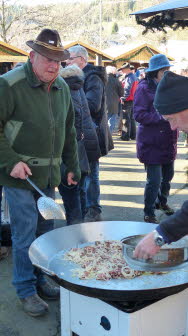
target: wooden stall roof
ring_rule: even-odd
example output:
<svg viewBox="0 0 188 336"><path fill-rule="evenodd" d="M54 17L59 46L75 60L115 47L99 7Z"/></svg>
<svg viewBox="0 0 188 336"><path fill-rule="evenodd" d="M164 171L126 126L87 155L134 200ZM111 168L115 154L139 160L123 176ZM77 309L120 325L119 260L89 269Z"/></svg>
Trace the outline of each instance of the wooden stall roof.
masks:
<svg viewBox="0 0 188 336"><path fill-rule="evenodd" d="M148 63L151 56L161 53L161 51L160 51L151 45L146 43L135 47L135 44L134 46L129 44L130 45L121 46L118 48L120 46L117 46L114 50L116 54L111 55L111 56L115 62L124 62L128 61L137 63ZM171 62L172 60L173 62L174 58L167 55L166 55ZM108 50L109 54L110 52L110 47ZM117 56L118 50L119 48L119 53ZM125 51L122 53L123 49ZM112 52L114 51L111 48ZM120 50L121 47L121 52Z"/></svg>
<svg viewBox="0 0 188 336"><path fill-rule="evenodd" d="M71 42L67 44L66 43L65 41L63 44L65 49L67 49L71 47L76 45L80 45L86 48L88 52L90 61L95 60L96 55L98 55L102 56L103 62L108 62L113 61L113 57L110 56L105 53L104 52L89 45L84 42L77 40L78 41Z"/></svg>
<svg viewBox="0 0 188 336"><path fill-rule="evenodd" d="M29 55L28 53L9 44L2 41L0 41L0 62L23 62L27 61L27 59Z"/></svg>
<svg viewBox="0 0 188 336"><path fill-rule="evenodd" d="M137 47L122 54L117 57L115 57L115 60L120 60L118 59L124 58L133 62L138 62L142 61L144 62L148 62L149 60L153 55L161 53L159 50L150 45L146 43ZM169 60L173 61L175 59L171 57L167 55L165 55L167 56Z"/></svg>

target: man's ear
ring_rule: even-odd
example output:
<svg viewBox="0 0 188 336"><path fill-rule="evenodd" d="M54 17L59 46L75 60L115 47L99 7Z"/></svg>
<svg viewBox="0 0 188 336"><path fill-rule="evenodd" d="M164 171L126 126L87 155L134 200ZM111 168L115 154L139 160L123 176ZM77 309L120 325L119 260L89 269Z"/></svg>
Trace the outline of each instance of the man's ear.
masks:
<svg viewBox="0 0 188 336"><path fill-rule="evenodd" d="M33 50L29 52L31 53L29 54L30 56L30 60L32 64L34 59L35 53Z"/></svg>

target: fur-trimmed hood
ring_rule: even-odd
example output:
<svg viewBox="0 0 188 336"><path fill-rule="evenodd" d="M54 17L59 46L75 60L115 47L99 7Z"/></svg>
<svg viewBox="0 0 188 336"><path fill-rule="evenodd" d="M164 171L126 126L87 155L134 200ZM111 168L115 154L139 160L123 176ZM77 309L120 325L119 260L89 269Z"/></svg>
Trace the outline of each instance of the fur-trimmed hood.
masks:
<svg viewBox="0 0 188 336"><path fill-rule="evenodd" d="M83 72L77 65L73 64L73 65L68 66L64 68L60 68L60 75L66 82L70 88L70 89L74 90L78 90L82 87L83 87L84 78L84 74Z"/></svg>
<svg viewBox="0 0 188 336"><path fill-rule="evenodd" d="M62 66L60 69L60 76L62 76L64 78L76 76L80 77L84 77L84 74L82 70L75 64L68 66L64 68Z"/></svg>

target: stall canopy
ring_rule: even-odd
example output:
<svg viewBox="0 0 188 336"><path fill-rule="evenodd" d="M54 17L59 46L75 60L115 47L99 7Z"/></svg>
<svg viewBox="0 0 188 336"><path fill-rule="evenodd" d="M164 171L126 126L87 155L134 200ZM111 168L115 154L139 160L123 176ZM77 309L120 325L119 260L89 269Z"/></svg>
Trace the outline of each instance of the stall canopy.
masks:
<svg viewBox="0 0 188 336"><path fill-rule="evenodd" d="M26 62L28 58L29 54L28 53L9 44L2 41L0 41L0 75L1 75L12 69L16 63L21 62Z"/></svg>
<svg viewBox="0 0 188 336"><path fill-rule="evenodd" d="M137 12L132 13L131 15L136 15L136 20L138 24L142 25L146 28L143 33L145 33L149 30L157 30L166 32L165 28L171 28L175 30L179 28L183 28L188 27L188 0L169 0L155 6L150 7ZM144 20L150 17L152 17L148 20Z"/></svg>
<svg viewBox="0 0 188 336"><path fill-rule="evenodd" d="M153 55L161 53L160 51L153 46L149 44L145 43L145 44L138 45L132 44L117 46L112 47L105 50L103 51L106 52L110 55L113 60L113 64L117 67L121 67L124 62L129 62L136 67L143 66L147 67L149 62L149 60ZM170 56L166 55L170 61L174 61L174 58Z"/></svg>
<svg viewBox="0 0 188 336"><path fill-rule="evenodd" d="M28 58L29 54L28 53L9 44L2 41L0 41L0 63L4 62L8 62L12 63L17 62L26 62Z"/></svg>

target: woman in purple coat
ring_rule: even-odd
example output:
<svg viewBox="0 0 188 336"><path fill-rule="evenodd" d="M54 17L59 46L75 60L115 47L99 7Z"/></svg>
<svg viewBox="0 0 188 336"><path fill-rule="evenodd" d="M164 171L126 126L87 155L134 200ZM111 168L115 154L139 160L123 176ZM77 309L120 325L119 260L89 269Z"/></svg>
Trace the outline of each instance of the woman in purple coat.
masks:
<svg viewBox="0 0 188 336"><path fill-rule="evenodd" d="M170 181L172 180L174 173L174 161L176 157L177 149L177 131L172 131L169 122L164 120L162 116L156 111L153 105L154 98L158 83L162 78L164 71L169 70L171 65L166 56L162 54L151 56L149 67L146 71L146 78L140 81L134 96L134 118L139 123L137 135L137 156L140 162L144 163L147 174L147 180L144 195L144 201L145 205L144 210L144 222L154 223L158 222L155 215L155 209L163 210L167 215L171 215L175 212L167 205L167 199L170 189Z"/></svg>

